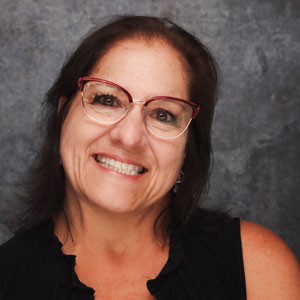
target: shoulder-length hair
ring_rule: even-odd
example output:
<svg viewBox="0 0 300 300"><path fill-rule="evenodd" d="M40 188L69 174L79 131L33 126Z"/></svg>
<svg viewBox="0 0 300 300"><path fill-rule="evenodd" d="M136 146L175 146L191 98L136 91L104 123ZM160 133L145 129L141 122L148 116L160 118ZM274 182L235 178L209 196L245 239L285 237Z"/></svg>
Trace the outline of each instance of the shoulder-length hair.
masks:
<svg viewBox="0 0 300 300"><path fill-rule="evenodd" d="M135 38L142 38L148 41L155 39L161 39L175 49L184 59L189 81L189 98L200 106L200 111L198 117L192 121L188 130L186 153L183 166L184 176L177 193L170 191L171 199L167 214L160 214L167 216L165 224L175 224L184 225L192 215L201 199L205 198L207 192L212 154L211 143L211 128L217 95L217 70L215 60L208 50L197 38L169 20L164 18L144 16L124 16L115 18L104 26L96 30L86 37L69 58L61 70L55 82L46 95L43 108L44 113L43 126L43 133L44 139L40 150L36 158L36 162L31 169L22 197L24 205L24 210L17 220L15 229L22 230L42 221L51 218L57 213L64 210L65 184L65 175L63 167L59 162L60 130L71 103L78 89L77 83L79 77L89 76L94 66L117 42ZM58 101L63 96L66 100L58 113Z"/></svg>

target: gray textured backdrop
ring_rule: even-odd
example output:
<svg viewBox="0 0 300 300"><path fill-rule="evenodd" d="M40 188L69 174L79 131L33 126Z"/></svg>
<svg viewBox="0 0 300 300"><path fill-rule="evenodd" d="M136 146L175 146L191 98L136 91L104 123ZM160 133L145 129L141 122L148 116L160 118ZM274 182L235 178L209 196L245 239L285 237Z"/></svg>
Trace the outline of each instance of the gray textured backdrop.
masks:
<svg viewBox="0 0 300 300"><path fill-rule="evenodd" d="M63 1L13 0L0 0L1 9L0 22L0 104L0 166L0 217L5 216L10 205L14 205L14 193L17 183L28 166L35 152L40 104L66 57L86 32L101 21L106 16L117 14L150 14L169 17L202 39L215 54L222 72L222 86L213 131L215 163L208 206L220 205L231 210L241 217L267 226L283 237L300 259L300 206L299 202L300 186L300 37L300 0L207 0L151 1L128 0L92 1L67 0ZM4 225L0 225L0 243L8 239L10 235Z"/></svg>

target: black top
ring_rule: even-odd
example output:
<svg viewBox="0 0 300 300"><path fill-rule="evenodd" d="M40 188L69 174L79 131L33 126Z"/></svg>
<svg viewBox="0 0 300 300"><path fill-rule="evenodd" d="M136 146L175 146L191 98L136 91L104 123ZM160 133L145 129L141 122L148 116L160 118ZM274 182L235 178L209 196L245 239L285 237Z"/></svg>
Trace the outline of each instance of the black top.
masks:
<svg viewBox="0 0 300 300"><path fill-rule="evenodd" d="M170 235L170 247L168 260L158 276L146 283L150 293L160 300L197 300L201 299L208 300L246 300L246 294L240 234L240 220L236 218L229 222L223 222L221 228L211 231L200 230L197 225L188 225L182 229L174 229ZM18 300L22 299L39 300L83 300L94 299L94 290L80 282L74 270L75 256L63 254L61 249L62 245L53 232L54 226L53 221L45 221L22 233L13 238L0 247L0 300Z"/></svg>

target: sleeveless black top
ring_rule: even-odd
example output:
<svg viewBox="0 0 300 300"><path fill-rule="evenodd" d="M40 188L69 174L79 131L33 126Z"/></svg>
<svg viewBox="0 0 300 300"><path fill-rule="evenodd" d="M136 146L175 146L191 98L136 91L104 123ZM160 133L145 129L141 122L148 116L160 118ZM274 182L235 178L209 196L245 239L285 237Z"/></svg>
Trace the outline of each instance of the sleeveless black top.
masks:
<svg viewBox="0 0 300 300"><path fill-rule="evenodd" d="M170 234L170 247L168 260L158 276L145 282L150 293L160 300L227 300L246 300L245 282L240 233L240 221L237 217L228 222L224 222L218 230L203 231L191 224L182 229L174 229ZM18 300L22 299L39 300L94 300L94 290L80 282L74 270L75 262L75 255L64 255L61 249L62 245L53 233L54 225L52 221L45 221L16 236L0 247L0 300Z"/></svg>

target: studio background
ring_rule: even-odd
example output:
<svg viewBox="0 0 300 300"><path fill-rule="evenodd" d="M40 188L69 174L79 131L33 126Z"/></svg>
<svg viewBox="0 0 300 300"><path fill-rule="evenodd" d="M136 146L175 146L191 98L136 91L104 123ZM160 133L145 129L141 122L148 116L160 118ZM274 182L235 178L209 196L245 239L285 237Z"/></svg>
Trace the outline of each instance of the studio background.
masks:
<svg viewBox="0 0 300 300"><path fill-rule="evenodd" d="M145 14L170 18L186 29L196 34L212 51L218 61L221 72L221 88L213 126L214 166L209 197L205 205L211 207L222 207L243 218L267 226L284 239L300 259L300 71L300 2L296 0L183 0L179 1L101 0L80 1L76 0L55 1L51 0L0 0L1 9L0 18L0 179L0 244L12 236L1 222L7 215L9 208L16 206L14 193L32 160L38 144L40 108L45 94L52 84L65 59L89 30L102 22L105 17L117 14Z"/></svg>

